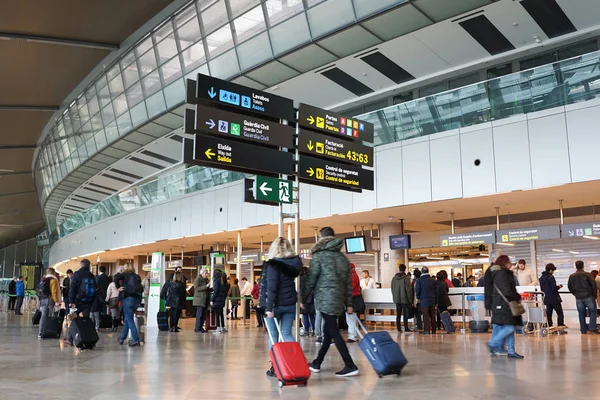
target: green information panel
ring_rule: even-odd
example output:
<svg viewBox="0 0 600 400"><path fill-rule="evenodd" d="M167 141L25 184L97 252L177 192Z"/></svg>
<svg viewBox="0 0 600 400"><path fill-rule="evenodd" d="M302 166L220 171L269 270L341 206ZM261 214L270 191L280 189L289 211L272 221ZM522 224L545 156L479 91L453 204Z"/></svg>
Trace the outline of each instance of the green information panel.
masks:
<svg viewBox="0 0 600 400"><path fill-rule="evenodd" d="M270 178L261 176L256 176L254 192L256 200L280 203L293 203L293 188L292 181L282 180L274 178Z"/></svg>

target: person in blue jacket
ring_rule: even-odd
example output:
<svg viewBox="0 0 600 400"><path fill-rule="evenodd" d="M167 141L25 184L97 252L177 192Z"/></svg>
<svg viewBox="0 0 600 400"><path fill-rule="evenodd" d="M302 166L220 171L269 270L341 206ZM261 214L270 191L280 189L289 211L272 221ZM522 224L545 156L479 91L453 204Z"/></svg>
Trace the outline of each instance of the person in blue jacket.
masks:
<svg viewBox="0 0 600 400"><path fill-rule="evenodd" d="M424 331L420 332L420 334L436 334L436 306L438 302L437 287L437 283L430 275L427 267L422 267L422 274L417 281L415 288L415 294L420 304L421 311L423 315Z"/></svg>
<svg viewBox="0 0 600 400"><path fill-rule="evenodd" d="M18 281L16 283L16 298L15 315L24 315L21 311L21 309L23 302L25 294L25 289L24 285L23 276L19 276Z"/></svg>

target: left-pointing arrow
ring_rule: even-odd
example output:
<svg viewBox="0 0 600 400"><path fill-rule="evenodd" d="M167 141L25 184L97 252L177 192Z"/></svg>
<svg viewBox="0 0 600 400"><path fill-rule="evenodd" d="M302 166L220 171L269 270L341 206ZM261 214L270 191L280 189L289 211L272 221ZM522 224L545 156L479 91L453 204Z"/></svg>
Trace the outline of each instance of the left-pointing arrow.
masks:
<svg viewBox="0 0 600 400"><path fill-rule="evenodd" d="M207 124L205 125L208 125L210 129L213 129L215 125L215 122L211 119L205 123Z"/></svg>
<svg viewBox="0 0 600 400"><path fill-rule="evenodd" d="M267 192L272 192L273 189L269 187L268 186L267 182L263 182L261 186L259 188L261 191L263 195L263 196L267 196Z"/></svg>
<svg viewBox="0 0 600 400"><path fill-rule="evenodd" d="M211 148L210 148L206 150L205 154L206 156L209 160L213 158L212 157L216 155L212 150Z"/></svg>
<svg viewBox="0 0 600 400"><path fill-rule="evenodd" d="M209 95L211 99L215 97L216 96L216 92L215 92L213 87L212 86L208 92L208 96Z"/></svg>

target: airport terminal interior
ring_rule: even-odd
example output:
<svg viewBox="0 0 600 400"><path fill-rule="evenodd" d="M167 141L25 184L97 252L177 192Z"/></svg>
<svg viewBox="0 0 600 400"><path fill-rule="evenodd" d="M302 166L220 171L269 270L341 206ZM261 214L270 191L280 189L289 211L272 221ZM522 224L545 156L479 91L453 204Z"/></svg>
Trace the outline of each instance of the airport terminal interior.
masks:
<svg viewBox="0 0 600 400"><path fill-rule="evenodd" d="M596 0L206 0L52 1L23 0L0 3L0 399L221 399L279 398L286 399L596 399L600 390L600 335L596 323L600 305L600 170L596 163L600 136L600 3Z"/></svg>

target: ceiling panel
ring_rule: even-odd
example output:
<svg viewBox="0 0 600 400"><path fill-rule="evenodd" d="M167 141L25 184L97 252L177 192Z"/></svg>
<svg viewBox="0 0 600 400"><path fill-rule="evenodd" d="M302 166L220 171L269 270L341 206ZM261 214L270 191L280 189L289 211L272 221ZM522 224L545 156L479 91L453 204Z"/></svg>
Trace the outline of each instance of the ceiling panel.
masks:
<svg viewBox="0 0 600 400"><path fill-rule="evenodd" d="M340 69L359 80L361 82L370 88L376 91L394 84L394 82L387 77L376 70L360 59L351 57L336 64Z"/></svg>
<svg viewBox="0 0 600 400"><path fill-rule="evenodd" d="M349 92L340 86L335 84L320 74L310 73L298 77L292 80L285 82L275 93L282 96L292 98L296 105L301 102L313 105L319 107L324 107L348 100Z"/></svg>
<svg viewBox="0 0 600 400"><path fill-rule="evenodd" d="M287 65L292 67L297 70L303 72L307 72L337 60L337 57L320 47L313 44L303 48L286 56L280 58L281 61Z"/></svg>
<svg viewBox="0 0 600 400"><path fill-rule="evenodd" d="M428 18L411 5L406 5L394 10L369 20L362 23L368 30L384 40L389 40L414 31L424 27L432 23Z"/></svg>
<svg viewBox="0 0 600 400"><path fill-rule="evenodd" d="M33 147L29 149L0 149L0 169L7 169L12 170L16 172L23 171L31 171L31 162L33 155L34 151ZM4 171L0 171L0 175L1 173Z"/></svg>
<svg viewBox="0 0 600 400"><path fill-rule="evenodd" d="M0 111L0 146L36 145L40 133L52 115L52 112L14 111Z"/></svg>
<svg viewBox="0 0 600 400"><path fill-rule="evenodd" d="M318 42L318 44L338 57L341 58L371 47L382 42L377 37L370 33L365 29L359 26L354 26L339 33L331 36Z"/></svg>
<svg viewBox="0 0 600 400"><path fill-rule="evenodd" d="M0 195L4 195L14 193L19 193L33 191L35 190L32 177L28 175L27 176L19 175L5 175L0 178Z"/></svg>
<svg viewBox="0 0 600 400"><path fill-rule="evenodd" d="M181 116L175 114L169 113L168 113L164 115L155 120L154 122L160 125L167 127L171 130L181 127L183 123L183 120Z"/></svg>
<svg viewBox="0 0 600 400"><path fill-rule="evenodd" d="M450 64L443 59L420 41L415 36L411 34L396 39L390 42L378 46L380 52L410 73L416 77L422 77L437 73L450 67ZM397 49L403 49L399 52Z"/></svg>
<svg viewBox="0 0 600 400"><path fill-rule="evenodd" d="M435 21L441 21L467 12L492 3L492 0L469 0L451 1L429 0L416 0L414 3L418 8Z"/></svg>
<svg viewBox="0 0 600 400"><path fill-rule="evenodd" d="M543 31L536 23L533 19L518 2L497 2L486 8L485 15L512 44L517 48L536 44L535 39L536 36L543 40L548 39Z"/></svg>
<svg viewBox="0 0 600 400"><path fill-rule="evenodd" d="M556 0L560 7L578 30L580 30L598 25L600 13L600 1L596 0L579 0L575 1L571 0Z"/></svg>
<svg viewBox="0 0 600 400"><path fill-rule="evenodd" d="M273 86L300 74L298 72L283 64L277 61L273 61L246 74L250 78L268 86Z"/></svg>
<svg viewBox="0 0 600 400"><path fill-rule="evenodd" d="M159 125L151 122L147 124L139 127L138 130L139 131L147 135L151 136L155 138L159 138L171 131L171 129L161 125Z"/></svg>
<svg viewBox="0 0 600 400"><path fill-rule="evenodd" d="M243 75L232 80L232 82L238 84L256 89L261 90L266 88L267 87Z"/></svg>

